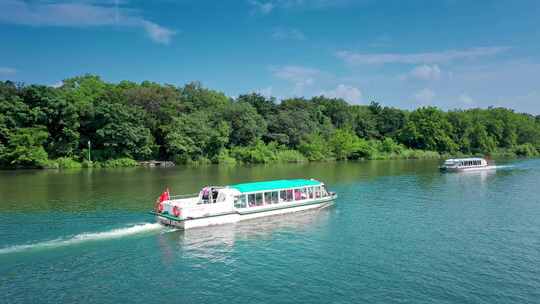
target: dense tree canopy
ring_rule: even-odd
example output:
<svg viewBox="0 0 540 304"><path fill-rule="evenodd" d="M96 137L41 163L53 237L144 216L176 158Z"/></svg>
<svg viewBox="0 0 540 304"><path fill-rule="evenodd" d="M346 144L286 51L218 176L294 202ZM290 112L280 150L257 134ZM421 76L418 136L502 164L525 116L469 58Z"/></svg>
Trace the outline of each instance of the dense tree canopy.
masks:
<svg viewBox="0 0 540 304"><path fill-rule="evenodd" d="M443 154L501 154L531 156L540 154L540 116L517 113L509 109L497 108L443 111L434 107L425 107L409 111L384 106L374 102L369 105L351 105L341 99L319 96L308 99L294 98L279 101L253 93L230 98L220 92L208 89L196 82L180 87L145 81L139 84L132 82L108 83L93 75L85 75L64 80L63 85L56 88L39 85L23 85L8 81L0 82L0 166L5 168L46 167L49 161L65 162L65 160L84 161L88 156L88 140L91 144L93 161L127 158L139 160L158 159L180 162L259 162L345 159L437 156Z"/></svg>

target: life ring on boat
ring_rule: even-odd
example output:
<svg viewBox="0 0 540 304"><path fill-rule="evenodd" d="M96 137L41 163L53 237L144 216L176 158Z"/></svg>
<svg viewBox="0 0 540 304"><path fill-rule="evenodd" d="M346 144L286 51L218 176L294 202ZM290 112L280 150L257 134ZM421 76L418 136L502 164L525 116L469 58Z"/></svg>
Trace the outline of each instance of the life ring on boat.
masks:
<svg viewBox="0 0 540 304"><path fill-rule="evenodd" d="M174 216L177 217L179 217L181 213L180 208L179 208L176 206L174 206L172 211Z"/></svg>
<svg viewBox="0 0 540 304"><path fill-rule="evenodd" d="M159 213L162 213L164 209L163 203L158 203L157 210Z"/></svg>

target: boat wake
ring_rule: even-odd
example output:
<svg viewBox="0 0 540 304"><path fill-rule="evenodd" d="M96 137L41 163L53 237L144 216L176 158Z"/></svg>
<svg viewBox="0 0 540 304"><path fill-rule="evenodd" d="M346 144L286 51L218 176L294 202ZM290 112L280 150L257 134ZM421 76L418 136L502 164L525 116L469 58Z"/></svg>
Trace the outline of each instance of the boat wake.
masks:
<svg viewBox="0 0 540 304"><path fill-rule="evenodd" d="M138 234L159 230L164 227L158 223L146 223L144 224L140 224L124 228L119 228L102 232L90 232L78 234L69 238L62 238L30 244L16 245L3 248L0 248L0 254L5 254L40 249L45 249L69 246L91 241L95 241L115 239Z"/></svg>

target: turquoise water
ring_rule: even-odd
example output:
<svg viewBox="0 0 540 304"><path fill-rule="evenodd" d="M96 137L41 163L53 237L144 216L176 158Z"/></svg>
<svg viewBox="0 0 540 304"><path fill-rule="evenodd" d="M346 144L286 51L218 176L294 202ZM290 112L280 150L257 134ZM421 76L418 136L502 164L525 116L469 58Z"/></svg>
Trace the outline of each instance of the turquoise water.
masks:
<svg viewBox="0 0 540 304"><path fill-rule="evenodd" d="M510 303L538 303L540 299L540 160L499 161L504 166L495 172L440 174L435 161L388 161L225 168L221 167L157 169L0 172L0 292L3 303L115 303L123 300L132 303ZM229 184L256 180L318 177L340 195L334 206L321 210L248 221L234 225L179 231L157 225L145 212L167 184L173 192L192 193L205 184Z"/></svg>

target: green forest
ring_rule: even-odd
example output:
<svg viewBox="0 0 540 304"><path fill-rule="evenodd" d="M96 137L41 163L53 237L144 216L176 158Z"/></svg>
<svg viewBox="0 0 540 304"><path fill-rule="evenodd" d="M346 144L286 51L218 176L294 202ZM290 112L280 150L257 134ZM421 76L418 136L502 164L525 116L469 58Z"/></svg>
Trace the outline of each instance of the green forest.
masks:
<svg viewBox="0 0 540 304"><path fill-rule="evenodd" d="M411 111L384 106L372 101L369 105L351 105L343 100L321 96L309 98L292 98L279 101L253 93L231 98L220 92L206 88L195 82L180 87L145 81L140 84L128 81L109 83L94 75L85 75L64 80L61 86L28 85L6 81L0 82L0 168L56 168L136 166L140 160L170 160L178 164L223 164L322 161L365 159L430 158L469 155L513 156L527 157L540 155L540 116L518 113L506 108L475 109L443 111L435 107L424 107Z"/></svg>

